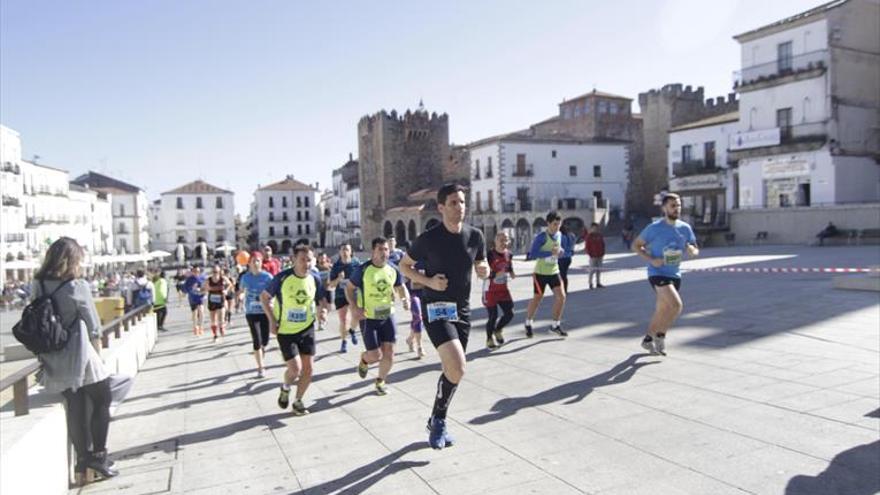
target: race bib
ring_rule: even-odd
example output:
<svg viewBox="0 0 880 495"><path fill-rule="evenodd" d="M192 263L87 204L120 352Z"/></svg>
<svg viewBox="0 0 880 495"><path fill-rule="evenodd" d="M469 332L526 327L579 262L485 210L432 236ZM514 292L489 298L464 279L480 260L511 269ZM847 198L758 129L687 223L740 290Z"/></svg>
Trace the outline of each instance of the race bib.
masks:
<svg viewBox="0 0 880 495"><path fill-rule="evenodd" d="M209 302L217 304L223 302L223 295L221 294L210 294L209 297Z"/></svg>
<svg viewBox="0 0 880 495"><path fill-rule="evenodd" d="M345 279L340 282L339 283L337 287L341 290L344 290L347 286L349 281L347 280L349 279Z"/></svg>
<svg viewBox="0 0 880 495"><path fill-rule="evenodd" d="M676 266L680 264L682 259L682 251L677 249L665 249L663 252L664 264L672 266Z"/></svg>
<svg viewBox="0 0 880 495"><path fill-rule="evenodd" d="M495 276L493 280L494 283L499 285L503 285L507 284L508 280L508 274L506 273L500 273Z"/></svg>
<svg viewBox="0 0 880 495"><path fill-rule="evenodd" d="M457 309L457 304L452 302L436 302L427 304L428 323L440 320L455 322L459 321Z"/></svg>
<svg viewBox="0 0 880 495"><path fill-rule="evenodd" d="M308 312L306 308L296 308L294 309L289 309L287 312L287 321L293 323L302 323L307 321Z"/></svg>
<svg viewBox="0 0 880 495"><path fill-rule="evenodd" d="M262 311L262 306L259 300L252 300L248 302L248 311L251 312L258 312Z"/></svg>
<svg viewBox="0 0 880 495"><path fill-rule="evenodd" d="M391 315L391 307L387 305L378 306L373 309L373 319L382 320L388 319Z"/></svg>

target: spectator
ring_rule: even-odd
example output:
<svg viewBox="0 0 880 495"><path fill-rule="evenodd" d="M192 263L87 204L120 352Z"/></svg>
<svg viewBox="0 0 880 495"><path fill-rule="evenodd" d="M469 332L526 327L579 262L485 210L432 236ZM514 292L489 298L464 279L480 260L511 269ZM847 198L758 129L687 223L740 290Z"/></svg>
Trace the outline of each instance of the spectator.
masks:
<svg viewBox="0 0 880 495"><path fill-rule="evenodd" d="M623 243L627 252L629 252L633 249L631 248L634 237L634 226L630 223L626 223L621 233Z"/></svg>
<svg viewBox="0 0 880 495"><path fill-rule="evenodd" d="M819 239L819 245L822 246L824 245L824 239L827 238L836 236L840 233L839 229L831 222L829 221L828 225L815 236Z"/></svg>
<svg viewBox="0 0 880 495"><path fill-rule="evenodd" d="M595 288L604 288L600 280L602 263L605 253L605 243L604 238L599 229L599 225L596 222L592 223L588 232L585 236L586 252L590 258L589 265L589 289L594 289L593 277L595 273L596 284Z"/></svg>
<svg viewBox="0 0 880 495"><path fill-rule="evenodd" d="M62 350L37 356L42 366L39 381L49 392L61 392L67 404L68 433L76 453L75 473L78 484L84 482L86 470L91 469L106 478L118 475L107 458L106 446L110 420L111 389L110 376L99 355L100 322L88 283L81 278L81 264L84 254L83 249L72 238L62 237L50 245L42 266L35 275L34 295L52 294L58 316L69 333L69 340Z"/></svg>
<svg viewBox="0 0 880 495"><path fill-rule="evenodd" d="M166 280L164 271L159 270L153 280L153 292L154 298L153 309L157 316L157 326L159 331L165 331L164 322L167 315L168 282Z"/></svg>

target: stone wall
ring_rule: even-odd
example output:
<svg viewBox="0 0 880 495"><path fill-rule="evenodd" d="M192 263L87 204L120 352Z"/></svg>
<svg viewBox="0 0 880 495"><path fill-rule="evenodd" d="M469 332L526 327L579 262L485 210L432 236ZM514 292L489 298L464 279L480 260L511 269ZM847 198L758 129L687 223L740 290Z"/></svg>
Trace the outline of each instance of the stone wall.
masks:
<svg viewBox="0 0 880 495"><path fill-rule="evenodd" d="M830 220L840 229L880 229L880 203L869 204L762 209L733 210L729 212L731 232L735 234L737 243L747 244L753 240L759 231L769 232L767 242L771 244L809 244L816 241L816 234L826 226Z"/></svg>

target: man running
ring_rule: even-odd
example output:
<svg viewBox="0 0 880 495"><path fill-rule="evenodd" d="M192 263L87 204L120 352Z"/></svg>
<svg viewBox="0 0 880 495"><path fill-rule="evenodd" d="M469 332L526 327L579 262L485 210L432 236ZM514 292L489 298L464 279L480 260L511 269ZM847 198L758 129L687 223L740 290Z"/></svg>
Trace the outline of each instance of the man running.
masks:
<svg viewBox="0 0 880 495"><path fill-rule="evenodd" d="M356 314L349 314L347 301L345 295L345 289L350 277L356 266L360 264L359 260L352 256L351 244L345 243L340 246L338 258L331 269L329 281L330 287L334 289L334 304L339 317L339 330L341 342L339 353L347 353L347 343L346 338L350 335L352 345L358 345L356 329L359 323Z"/></svg>
<svg viewBox="0 0 880 495"><path fill-rule="evenodd" d="M246 320L251 333L254 355L256 361L258 378L264 378L264 353L269 341L269 322L264 312L260 299L262 293L267 287L274 277L262 269L262 253L255 251L251 256L248 263L248 270L242 274L239 280L239 291L244 296Z"/></svg>
<svg viewBox="0 0 880 495"><path fill-rule="evenodd" d="M278 274L260 295L260 300L272 334L276 336L286 367L277 403L282 409L286 409L289 403L290 388L296 382L297 387L295 399L292 405L293 415L300 416L310 413L301 401L312 380L313 368L313 359L316 350L315 332L316 309L321 293L320 278L309 270L312 253L310 246L297 246L294 251L294 267Z"/></svg>
<svg viewBox="0 0 880 495"><path fill-rule="evenodd" d="M201 267L194 265L190 271L190 275L183 284L184 291L187 295L192 314L193 328L193 334L197 336L202 335L203 331L202 327L204 318L204 294L205 296L204 285L205 279L201 275Z"/></svg>
<svg viewBox="0 0 880 495"><path fill-rule="evenodd" d="M491 351L504 343L503 328L513 319L513 301L508 288L508 281L516 278L513 270L512 255L508 249L510 241L509 235L503 231L499 231L496 235L493 248L488 253L488 263L490 270L489 277L484 281L483 304L487 309L488 317L486 325L486 332L487 338L486 345ZM498 306L502 309L503 315L498 320Z"/></svg>
<svg viewBox="0 0 880 495"><path fill-rule="evenodd" d="M536 235L527 258L536 260L533 277L533 297L529 303L527 310L527 317L525 325L526 336L529 338L533 337L533 318L543 297L545 289L548 285L554 293L553 320L550 330L561 336L567 336L567 332L561 328L561 317L566 299L566 295L560 275L558 260L563 254L562 239L560 228L562 221L561 217L557 212L553 211L546 215L547 226L545 231Z"/></svg>
<svg viewBox="0 0 880 495"><path fill-rule="evenodd" d="M428 421L429 441L432 448L439 449L452 445L454 441L446 428L446 416L452 398L464 374L466 358L465 354L470 328L470 312L469 301L471 286L471 270L475 270L479 278L484 279L489 275L489 268L486 262L484 237L480 231L463 223L466 208L464 188L457 184L447 184L440 188L437 194L438 209L443 221L420 235L400 264L404 276L424 286L422 315L426 330L440 357L443 371L438 381L437 392L431 416ZM422 262L424 274L415 269L416 262Z"/></svg>
<svg viewBox="0 0 880 495"><path fill-rule="evenodd" d="M682 311L683 305L680 295L681 279L680 263L685 250L691 258L698 256L699 251L694 233L690 225L680 220L681 200L677 194L669 193L663 197L661 206L664 217L650 224L642 231L634 242L633 249L637 254L648 262L648 280L656 294L656 308L646 334L641 343L642 347L650 352L665 355L665 338L667 332Z"/></svg>
<svg viewBox="0 0 880 495"><path fill-rule="evenodd" d="M376 394L387 395L387 389L385 381L393 365L394 345L396 341L396 325L393 314L394 310L394 302L392 290L396 291L405 310L409 310L409 295L398 268L388 261L390 251L388 241L382 237L373 238L371 259L355 269L345 290L346 297L352 310L360 318L366 352L362 353L357 370L360 377L365 378L370 364L379 362L379 371L375 382ZM359 296L354 295L357 287Z"/></svg>

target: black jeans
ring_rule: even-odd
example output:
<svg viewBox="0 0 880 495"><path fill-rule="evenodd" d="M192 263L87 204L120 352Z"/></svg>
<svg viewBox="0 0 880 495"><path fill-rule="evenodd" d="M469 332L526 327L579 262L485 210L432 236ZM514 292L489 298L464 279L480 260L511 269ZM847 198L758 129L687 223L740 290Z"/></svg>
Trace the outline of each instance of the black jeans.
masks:
<svg viewBox="0 0 880 495"><path fill-rule="evenodd" d="M566 295L568 292L568 271L570 266L572 262L572 257L566 258L560 258L558 261L560 276L562 280L564 288Z"/></svg>
<svg viewBox="0 0 880 495"><path fill-rule="evenodd" d="M67 417L68 433L77 455L77 464L81 464L87 460L89 451L96 452L105 451L110 421L110 411L111 397L110 380L108 378L102 381L81 387L75 392L68 389L62 393L67 403ZM91 412L88 408L87 401L91 401Z"/></svg>
<svg viewBox="0 0 880 495"><path fill-rule="evenodd" d="M167 307L163 306L159 308L154 308L154 312L156 313L157 319L157 328L164 328L164 322L167 315Z"/></svg>

